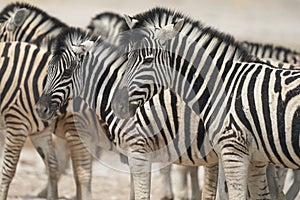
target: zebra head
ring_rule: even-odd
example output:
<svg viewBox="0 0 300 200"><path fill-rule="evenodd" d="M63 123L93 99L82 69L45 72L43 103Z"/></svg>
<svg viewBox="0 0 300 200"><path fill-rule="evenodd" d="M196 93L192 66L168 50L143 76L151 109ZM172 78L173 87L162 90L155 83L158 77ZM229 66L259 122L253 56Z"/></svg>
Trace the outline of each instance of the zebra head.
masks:
<svg viewBox="0 0 300 200"><path fill-rule="evenodd" d="M151 27L133 28L129 37L131 46L129 49L127 66L118 89L115 94L115 97L112 103L112 107L115 114L120 118L127 118L132 117L138 107L143 105L148 100L152 98L155 94L160 92L165 87L170 87L171 83L170 76L170 68L165 66L170 66L170 58L169 54L173 52L168 51L168 41L174 38L183 25L183 20L182 18L161 28ZM128 27L135 27L129 24ZM131 21L128 17L126 21ZM128 35L128 32L124 33Z"/></svg>
<svg viewBox="0 0 300 200"><path fill-rule="evenodd" d="M94 42L89 39L95 38L92 35L79 29L69 28L64 31L59 35L54 43L53 52L53 56L48 65L47 79L42 95L39 100L37 104L37 110L39 114L42 119L49 119L53 117L58 109L62 107L68 100L73 98L73 96L78 94L82 86L82 71L80 67L83 61L84 55L93 44Z"/></svg>

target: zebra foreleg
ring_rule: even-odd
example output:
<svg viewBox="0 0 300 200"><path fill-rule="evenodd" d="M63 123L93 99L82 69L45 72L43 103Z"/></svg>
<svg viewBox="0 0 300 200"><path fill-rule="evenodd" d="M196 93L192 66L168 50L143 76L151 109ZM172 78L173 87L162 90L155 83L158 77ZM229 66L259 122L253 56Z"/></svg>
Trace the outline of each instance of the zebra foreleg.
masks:
<svg viewBox="0 0 300 200"><path fill-rule="evenodd" d="M53 141L55 149L54 147L55 153L57 159L58 165L58 178L57 176L58 182L62 173L64 173L68 166L70 156L67 142L65 138L55 137ZM48 187L50 183L47 183L46 187L39 192L37 196L41 198L47 198Z"/></svg>
<svg viewBox="0 0 300 200"><path fill-rule="evenodd" d="M220 135L219 141L214 147L221 157L221 161L223 165L228 190L229 200L243 200L247 199L248 168L250 163L249 142L243 132L231 129L229 126L226 131Z"/></svg>
<svg viewBox="0 0 300 200"><path fill-rule="evenodd" d="M187 179L188 171L188 167L184 166L176 165L174 165L174 172L176 176L177 181L175 182L179 184L176 184L175 193L175 198L181 200L187 200L188 198L188 184Z"/></svg>
<svg viewBox="0 0 300 200"><path fill-rule="evenodd" d="M216 198L218 181L218 172L219 166L218 168L218 163L216 163L209 165L205 166L204 185L203 184L202 195L202 200L213 200Z"/></svg>
<svg viewBox="0 0 300 200"><path fill-rule="evenodd" d="M88 200L92 199L91 181L92 179L92 159L93 159L92 155L84 145L82 142L80 137L76 131L75 132L71 132L66 134L66 136L71 153L71 156L74 173L74 176L76 184L76 199L79 200ZM85 143L85 145L91 145L93 144L89 144Z"/></svg>
<svg viewBox="0 0 300 200"><path fill-rule="evenodd" d="M52 142L52 128L53 127L49 126L41 132L38 133L40 134L31 135L30 138L32 142L40 156L43 160L46 166L47 171L48 175L48 184L47 195L47 199L58 199L58 190L57 185L59 174L58 169L58 165L57 161L56 156Z"/></svg>
<svg viewBox="0 0 300 200"><path fill-rule="evenodd" d="M249 191L250 199L271 199L270 193L269 191L269 187L266 175L266 171L268 164L269 163L261 162L257 162L253 163L250 163L249 169L248 172L248 187Z"/></svg>
<svg viewBox="0 0 300 200"><path fill-rule="evenodd" d="M277 199L281 200L285 199L285 194L284 196L283 190L287 169L285 168L278 168L273 165L274 164L269 164L267 168L267 177L270 193L272 199Z"/></svg>
<svg viewBox="0 0 300 200"><path fill-rule="evenodd" d="M151 162L150 158L145 154L147 153L129 153L128 155L128 159L130 171L131 175L132 173L134 187L135 195L135 199L138 200L149 200L150 198L151 175Z"/></svg>
<svg viewBox="0 0 300 200"><path fill-rule="evenodd" d="M4 155L2 169L2 177L0 189L0 200L4 200L7 199L9 187L12 180L15 174L16 169L20 154L27 137L27 134L20 132L17 135L14 130L14 128L7 127L7 133L4 146Z"/></svg>
<svg viewBox="0 0 300 200"><path fill-rule="evenodd" d="M160 173L161 184L163 189L163 197L160 199L165 200L172 200L174 198L173 195L172 186L171 175L171 171L172 165L170 164L166 166L164 165L166 164L161 164Z"/></svg>
<svg viewBox="0 0 300 200"><path fill-rule="evenodd" d="M194 200L201 200L201 192L199 184L198 173L198 171L199 167L197 166L191 166L189 167L188 168L188 169L191 181L191 191L192 189L191 196L192 194L191 199ZM215 182L217 180L216 178ZM216 185L215 186L216 188ZM215 193L214 194L215 196Z"/></svg>

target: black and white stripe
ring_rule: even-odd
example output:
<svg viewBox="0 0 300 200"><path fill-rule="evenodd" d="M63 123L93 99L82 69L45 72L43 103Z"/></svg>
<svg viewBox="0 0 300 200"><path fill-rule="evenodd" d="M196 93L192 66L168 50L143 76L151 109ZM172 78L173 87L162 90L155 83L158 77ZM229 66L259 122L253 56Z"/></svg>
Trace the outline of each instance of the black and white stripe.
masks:
<svg viewBox="0 0 300 200"><path fill-rule="evenodd" d="M216 186L215 184L216 180L215 172L217 164L217 158L215 153L210 149L210 145L206 142L206 135L202 134L196 134L199 132L204 133L202 124L197 123L195 126L191 126L199 117L176 96L169 90L157 95L142 107L138 108L136 115L130 120L121 120L115 117L112 111L110 103L113 98L113 94L117 87L125 66L126 58L121 50L114 47L99 38L93 45L94 38L83 32L77 29L71 29L58 37L57 50L54 54L49 66L49 74L43 95L39 103L45 106L48 102L48 113L44 113L45 117L50 116L56 110L52 108L62 106L63 102L74 96L79 96L85 100L94 109L101 120L107 125L110 138L121 152L125 153L129 158L130 169L133 174L135 190L135 197L138 199L145 199L149 198L150 181L151 162L171 162L196 166L201 165L207 166L207 173L212 174L206 185L207 188L213 188L205 193L209 199L214 199ZM52 95L52 98L47 102L42 100L44 96ZM66 77L65 74L71 72L72 77Z"/></svg>
<svg viewBox="0 0 300 200"><path fill-rule="evenodd" d="M46 38L54 37L62 31L67 25L54 17L50 16L42 10L34 6L27 3L11 3L4 8L0 13L0 41L21 41L39 44Z"/></svg>
<svg viewBox="0 0 300 200"><path fill-rule="evenodd" d="M0 41L24 41L37 44L47 48L44 50L38 49L38 47L24 43L17 43L24 48L10 48L10 55L4 60L2 60L2 75L12 74L7 66L12 66L24 72L13 78L18 81L18 85L27 84L29 85L23 92L24 99L22 99L26 105L26 109L20 111L20 115L29 120L30 124L20 133L16 130L7 136L5 150L5 155L3 169L3 173L6 173L2 180L1 191L1 199L7 196L9 185L13 177L21 149L23 145L23 139L29 135L32 142L45 162L49 173L49 180L47 188L38 195L44 197L48 194L48 198L57 198L57 180L64 169L62 165L57 170L56 155L51 144L52 134L53 130L60 137L65 137L70 148L77 188L77 199L91 199L91 165L92 159L90 150L85 147L93 148L89 144L88 135L93 136L91 133L97 133L101 129L92 110L77 103L78 107L72 107L73 103L66 107L66 112L51 126L42 122L37 114L35 110L35 104L43 87L46 77L46 67L48 63L50 54L49 52L51 43L50 38L55 36L67 26L55 18L50 16L40 9L25 3L13 3L4 8L0 16L1 20L0 25ZM20 118L12 114L11 110L2 110L1 117L9 116L14 128L20 122ZM9 109L12 105L21 106L9 99L9 93L5 93L6 99L2 99L1 104L7 103ZM18 86L14 85L9 86L9 83L2 79L1 86L6 85L6 90L11 91L17 90ZM40 63L34 54L45 52L45 62ZM26 73L31 72L34 79L31 85L24 79ZM16 145L11 150L8 141L15 141ZM68 154L67 151L59 152L59 157L65 157L60 154ZM57 150L63 149L59 145ZM3 120L4 125L8 120ZM105 137L100 141L106 141ZM6 92L1 90L2 95ZM6 56L4 51L2 57ZM34 52L30 51L37 48ZM80 117L85 115L85 118Z"/></svg>
<svg viewBox="0 0 300 200"><path fill-rule="evenodd" d="M127 69L120 85L120 96L115 102L121 108L129 102L131 108L142 105L163 89L169 88L181 97L186 103L204 122L204 126L215 149L218 153L222 161L228 186L230 199L247 199L247 184L253 199L270 199L268 188L265 176L265 169L268 162L281 166L296 169L300 168L300 154L299 137L297 125L298 107L299 101L298 97L299 75L300 71L296 70L280 69L250 56L233 38L201 24L173 11L158 8L134 17L138 21L134 28L140 37L132 37L133 50L129 57ZM121 109L116 109L119 116L127 117L126 113ZM123 101L122 97L128 97L128 101ZM134 113L133 109L128 113Z"/></svg>

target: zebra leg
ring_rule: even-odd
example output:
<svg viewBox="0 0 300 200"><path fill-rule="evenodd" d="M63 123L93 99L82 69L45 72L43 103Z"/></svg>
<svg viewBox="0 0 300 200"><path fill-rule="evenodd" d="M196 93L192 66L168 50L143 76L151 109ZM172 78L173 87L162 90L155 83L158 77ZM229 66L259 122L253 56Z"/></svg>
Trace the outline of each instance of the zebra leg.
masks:
<svg viewBox="0 0 300 200"><path fill-rule="evenodd" d="M149 200L150 198L151 175L151 161L149 157L144 153L129 153L128 155L128 159L130 171L131 175L132 173L134 187L135 195L135 199L140 200Z"/></svg>
<svg viewBox="0 0 300 200"><path fill-rule="evenodd" d="M173 195L172 187L171 174L171 169L172 165L170 164L166 166L164 165L166 164L161 164L160 173L161 184L164 191L163 190L163 194L164 196L160 199L165 200L170 200L174 198Z"/></svg>
<svg viewBox="0 0 300 200"><path fill-rule="evenodd" d="M212 200L216 198L217 191L218 177L218 172L219 166L218 168L218 163L214 163L216 164L213 164L205 166L205 170L204 183L202 191L202 200Z"/></svg>
<svg viewBox="0 0 300 200"><path fill-rule="evenodd" d="M227 184L228 190L229 200L236 200L247 199L247 190L248 170L250 158L249 147L250 142L247 140L247 136L242 132L228 128L220 137L219 142L214 148L220 152L221 159L223 166Z"/></svg>
<svg viewBox="0 0 300 200"><path fill-rule="evenodd" d="M30 138L37 151L45 163L48 175L48 182L47 199L58 199L58 191L57 184L59 175L58 170L58 165L55 152L53 147L52 140L52 127L50 126L45 129L41 132L39 134L31 135Z"/></svg>
<svg viewBox="0 0 300 200"><path fill-rule="evenodd" d="M225 176L223 164L222 163L221 156L219 156L218 169L218 183L217 188L216 200L228 200L228 190ZM207 176L208 175L205 175L205 179Z"/></svg>
<svg viewBox="0 0 300 200"><path fill-rule="evenodd" d="M287 169L283 168L276 168L273 164L269 164L267 168L267 177L270 193L272 199L278 199L282 200L285 199L285 196L283 192L283 188L286 174Z"/></svg>
<svg viewBox="0 0 300 200"><path fill-rule="evenodd" d="M76 184L76 194L77 200L88 200L92 199L91 183L92 175L92 155L84 145L82 142L80 137L76 131L67 133L66 136L71 153L71 156L74 173L74 176Z"/></svg>
<svg viewBox="0 0 300 200"><path fill-rule="evenodd" d="M3 153L5 141L5 135L6 131L4 130L0 130L0 163L2 160Z"/></svg>
<svg viewBox="0 0 300 200"><path fill-rule="evenodd" d="M175 199L183 200L187 200L188 198L188 181L187 183L188 167L186 166L174 165L174 168L173 168L176 175L177 180L174 182L178 183L174 185L176 186L175 191L177 191L175 194Z"/></svg>
<svg viewBox="0 0 300 200"><path fill-rule="evenodd" d="M4 146L4 155L2 169L2 177L0 189L0 200L3 200L7 199L8 192L10 184L15 174L16 169L20 154L21 151L23 147L27 137L27 134L21 131L17 133L15 133L15 129L13 128L7 127L7 133ZM22 130L21 127L19 130Z"/></svg>
<svg viewBox="0 0 300 200"><path fill-rule="evenodd" d="M68 162L70 157L69 152L68 146L67 142L65 138L55 137L53 142L55 147L55 154L57 159L58 165L58 175L57 180L59 181L61 174L63 174L67 168L68 166ZM43 189L38 193L38 197L43 198L47 198L47 194L49 185L51 183L47 183L46 187Z"/></svg>
<svg viewBox="0 0 300 200"><path fill-rule="evenodd" d="M294 181L292 185L289 189L286 194L286 198L287 200L291 200L295 199L300 190L300 170L293 170L294 176Z"/></svg>
<svg viewBox="0 0 300 200"><path fill-rule="evenodd" d="M269 187L266 175L266 171L268 164L269 163L261 162L256 162L254 163L250 163L248 173L248 187L249 191L250 199L271 199L270 193L269 191Z"/></svg>
<svg viewBox="0 0 300 200"><path fill-rule="evenodd" d="M199 184L198 173L198 171L199 167L197 166L190 166L189 168L188 166L189 175L190 173L191 187L191 199L194 200L201 200L201 192Z"/></svg>

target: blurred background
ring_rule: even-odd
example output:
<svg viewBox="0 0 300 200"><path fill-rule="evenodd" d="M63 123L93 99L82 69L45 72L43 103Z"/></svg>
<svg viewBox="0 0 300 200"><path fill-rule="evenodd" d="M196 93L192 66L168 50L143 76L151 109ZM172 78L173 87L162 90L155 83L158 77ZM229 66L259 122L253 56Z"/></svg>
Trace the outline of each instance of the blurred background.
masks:
<svg viewBox="0 0 300 200"><path fill-rule="evenodd" d="M142 12L157 6L161 6L178 10L191 17L202 22L207 25L212 26L222 31L233 35L236 39L267 43L271 43L288 47L300 51L300 0L202 0L129 0L125 1L115 0L27 0L26 2L30 3L36 6L71 26L76 26L84 28L88 25L91 18L100 13L106 11L111 11L123 14L133 15L137 13ZM38 199L34 196L42 189L47 179L42 161L37 154L28 143L24 149L16 175L13 181L9 195L9 199ZM103 155L103 160L94 163L93 192L94 199L114 199L118 200L129 199L129 175L113 169L107 166L101 161L118 162L120 157L110 152ZM59 192L62 199L71 199L75 194L75 188L71 168L63 176L59 186ZM159 199L160 195L160 191L159 172L153 173L152 194L153 199ZM13 1L1 0L0 5L0 10ZM202 173L199 174L201 179Z"/></svg>
<svg viewBox="0 0 300 200"><path fill-rule="evenodd" d="M101 12L106 11L114 11L120 13L124 13L132 15L149 9L156 6L162 6L179 10L195 19L202 21L204 24L216 27L220 30L231 34L240 39L262 42L266 42L285 45L300 50L300 22L300 0L208 0L128 0L124 1L116 0L29 0L25 1L37 6L70 25L75 26L86 27L92 17ZM0 9L12 1L5 0L1 0Z"/></svg>

